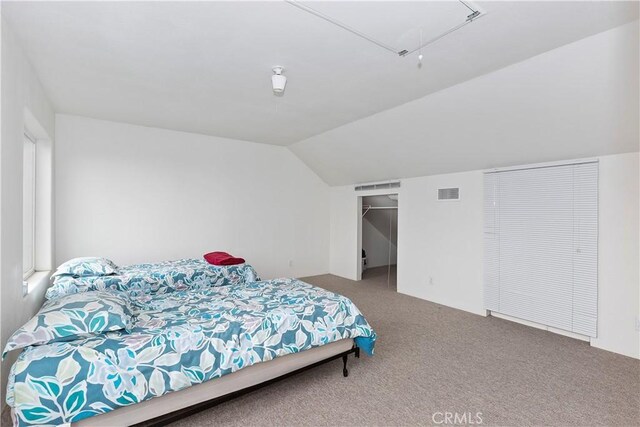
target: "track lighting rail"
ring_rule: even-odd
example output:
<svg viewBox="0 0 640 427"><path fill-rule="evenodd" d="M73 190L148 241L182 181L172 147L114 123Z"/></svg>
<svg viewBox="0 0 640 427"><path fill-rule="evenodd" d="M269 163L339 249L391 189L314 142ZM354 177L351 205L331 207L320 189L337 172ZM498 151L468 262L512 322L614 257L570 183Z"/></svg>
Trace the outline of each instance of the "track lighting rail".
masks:
<svg viewBox="0 0 640 427"><path fill-rule="evenodd" d="M368 41L380 47L401 57L407 56L425 47L462 28L468 24L483 16L486 12L477 7L472 5L471 2L464 0L457 0L472 12L467 16L465 21L426 41L418 46L414 49L399 49L389 45L350 26L338 20L296 0L284 0L289 4L326 21Z"/></svg>

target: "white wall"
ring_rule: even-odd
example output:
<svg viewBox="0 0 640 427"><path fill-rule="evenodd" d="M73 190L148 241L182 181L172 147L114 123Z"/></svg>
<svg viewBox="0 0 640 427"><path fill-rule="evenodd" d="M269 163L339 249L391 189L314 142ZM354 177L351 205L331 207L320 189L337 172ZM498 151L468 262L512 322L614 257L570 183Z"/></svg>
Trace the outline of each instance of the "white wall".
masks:
<svg viewBox="0 0 640 427"><path fill-rule="evenodd" d="M361 214L362 203L358 199L352 186L345 186L341 187L331 187L330 192L330 273L353 280L358 280L358 265L361 261L361 256L358 252L359 228L358 218Z"/></svg>
<svg viewBox="0 0 640 427"><path fill-rule="evenodd" d="M640 357L640 331L635 329L635 323L640 315L639 224L639 204L640 158L638 152L624 155L600 157L599 180L598 287L598 337L592 340L592 345L634 357Z"/></svg>
<svg viewBox="0 0 640 427"><path fill-rule="evenodd" d="M398 251L398 291L445 305L484 315L482 278L483 262L483 179L481 170L461 173L440 175L402 180L401 203L399 210ZM437 188L447 188L460 187L460 201L437 201Z"/></svg>
<svg viewBox="0 0 640 427"><path fill-rule="evenodd" d="M26 297L22 297L22 190L23 134L26 121L31 121L31 131L37 133L37 138L46 139L50 145L55 132L55 116L51 105L38 80L11 30L3 18L1 22L1 82L2 88L0 166L0 203L2 207L0 219L0 262L1 334L0 344L3 348L10 335L33 315L41 307L45 286L41 285ZM2 364L2 403L4 403L5 387L9 368L17 356L15 352L10 354ZM52 237L49 229L49 244ZM45 235L38 231L41 238ZM37 266L41 269L44 264Z"/></svg>
<svg viewBox="0 0 640 427"><path fill-rule="evenodd" d="M410 295L485 316L483 298L483 171L477 171L404 179L399 190L398 247L398 291ZM639 333L635 329L636 317L640 314L639 239L639 157L638 152L600 157L599 202L599 241L598 288L599 295L598 338L592 340L592 345L640 359ZM331 249L332 253L331 273L352 279L356 278L356 264L349 265L349 255L357 250L357 195L352 186L332 187ZM437 202L436 189L444 187L460 187L461 200L456 202Z"/></svg>
<svg viewBox="0 0 640 427"><path fill-rule="evenodd" d="M56 203L57 263L79 256L95 255L108 257L120 265L140 262L195 257L214 250L225 250L247 259L263 277L315 275L329 271L329 188L287 148L58 114L56 124Z"/></svg>

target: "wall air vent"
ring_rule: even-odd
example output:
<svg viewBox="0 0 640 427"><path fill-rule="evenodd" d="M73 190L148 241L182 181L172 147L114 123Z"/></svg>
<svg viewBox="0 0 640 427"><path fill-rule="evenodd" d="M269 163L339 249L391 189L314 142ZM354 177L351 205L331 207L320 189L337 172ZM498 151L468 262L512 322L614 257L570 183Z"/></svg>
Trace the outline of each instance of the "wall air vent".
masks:
<svg viewBox="0 0 640 427"><path fill-rule="evenodd" d="M378 190L398 188L400 187L400 181L390 181L388 182L374 183L366 184L362 184L355 187L355 191L359 191Z"/></svg>
<svg viewBox="0 0 640 427"><path fill-rule="evenodd" d="M459 192L459 188L440 188L442 189L438 189L438 201L453 200L459 200L460 198Z"/></svg>

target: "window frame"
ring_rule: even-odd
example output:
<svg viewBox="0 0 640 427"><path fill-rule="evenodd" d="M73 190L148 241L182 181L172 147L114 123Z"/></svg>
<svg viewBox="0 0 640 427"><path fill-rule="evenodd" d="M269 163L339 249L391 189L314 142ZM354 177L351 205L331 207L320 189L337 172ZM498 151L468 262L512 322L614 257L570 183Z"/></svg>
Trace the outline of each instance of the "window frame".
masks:
<svg viewBox="0 0 640 427"><path fill-rule="evenodd" d="M36 220L37 216L36 213L37 207L36 203L37 187L37 139L30 134L26 129L24 129L23 136L23 144L31 143L33 144L32 157L32 170L31 215L31 258L32 262L30 267L26 272L24 269L24 258L22 263L23 273L23 280L26 280L36 272ZM23 197L25 197L24 186L23 188ZM24 217L24 202L23 204L23 219ZM25 224L23 224L23 234L25 229ZM23 145L23 156L25 150ZM23 169L23 179L25 177ZM23 236L23 246L25 241ZM24 158L23 160L23 168L24 166Z"/></svg>

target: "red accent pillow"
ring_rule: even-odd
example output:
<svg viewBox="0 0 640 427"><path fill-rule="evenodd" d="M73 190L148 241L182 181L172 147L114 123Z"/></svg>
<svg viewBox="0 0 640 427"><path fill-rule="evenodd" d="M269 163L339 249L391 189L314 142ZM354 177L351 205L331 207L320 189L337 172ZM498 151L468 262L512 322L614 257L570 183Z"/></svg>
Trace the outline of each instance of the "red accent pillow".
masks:
<svg viewBox="0 0 640 427"><path fill-rule="evenodd" d="M223 266L242 264L246 262L243 258L235 257L225 252L215 251L216 252L211 252L204 255L204 259L209 263L214 265Z"/></svg>

